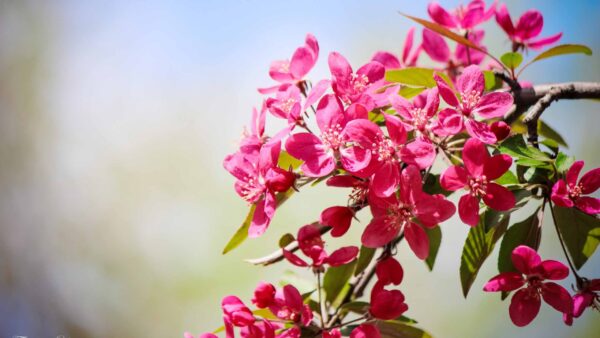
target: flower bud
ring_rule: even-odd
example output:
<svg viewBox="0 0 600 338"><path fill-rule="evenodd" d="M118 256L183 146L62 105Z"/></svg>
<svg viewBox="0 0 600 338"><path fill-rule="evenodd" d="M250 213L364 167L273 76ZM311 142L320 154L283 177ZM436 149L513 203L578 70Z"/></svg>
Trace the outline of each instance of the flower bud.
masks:
<svg viewBox="0 0 600 338"><path fill-rule="evenodd" d="M266 175L266 185L269 190L276 192L284 192L293 186L296 178L295 174L291 171L288 171L278 167L270 168Z"/></svg>
<svg viewBox="0 0 600 338"><path fill-rule="evenodd" d="M256 288L254 292L254 296L252 299L252 303L256 305L259 308L265 308L273 303L276 291L274 286L272 284L268 283L261 282Z"/></svg>
<svg viewBox="0 0 600 338"><path fill-rule="evenodd" d="M511 129L509 125L502 121L497 121L493 123L492 122L491 128L490 126L492 132L494 133L497 139L497 141L501 141L505 139L510 133Z"/></svg>

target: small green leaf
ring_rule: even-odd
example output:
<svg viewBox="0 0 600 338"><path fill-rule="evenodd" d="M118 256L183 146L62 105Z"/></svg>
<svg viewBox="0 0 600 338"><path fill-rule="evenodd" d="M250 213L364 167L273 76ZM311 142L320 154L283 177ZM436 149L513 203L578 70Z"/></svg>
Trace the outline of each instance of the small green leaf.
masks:
<svg viewBox="0 0 600 338"><path fill-rule="evenodd" d="M370 303L362 301L351 301L353 302L346 303L341 306L340 309L342 311L352 312L358 314L364 314L368 312L370 305Z"/></svg>
<svg viewBox="0 0 600 338"><path fill-rule="evenodd" d="M550 163L552 160L547 154L536 148L526 143L522 135L518 134L510 137L505 140L498 146L498 150L503 153L510 155L516 159L516 164L534 167L546 167L551 168Z"/></svg>
<svg viewBox="0 0 600 338"><path fill-rule="evenodd" d="M279 156L278 165L279 167L287 170L291 167L293 169L297 169L304 162L301 160L297 159L284 150L282 150Z"/></svg>
<svg viewBox="0 0 600 338"><path fill-rule="evenodd" d="M530 247L537 251L539 247L544 210L540 205L533 214L526 219L520 222L514 224L508 229L501 242L498 260L498 268L499 272L510 272L517 271L514 266L511 258L513 250L520 245L525 245Z"/></svg>
<svg viewBox="0 0 600 338"><path fill-rule="evenodd" d="M346 284L352 275L357 261L355 260L350 263L336 267L329 267L325 273L323 280L323 287L325 291L327 301L334 302L343 289Z"/></svg>
<svg viewBox="0 0 600 338"><path fill-rule="evenodd" d="M433 69L413 67L409 67L407 68L391 70L386 71L385 76L386 81L390 82L399 83L406 85L420 87L426 87L431 88L436 86L436 83L433 77L434 73Z"/></svg>
<svg viewBox="0 0 600 338"><path fill-rule="evenodd" d="M460 276L463 294L466 298L471 287L482 265L493 250L495 244L498 240L505 232L510 218L510 214L497 212L489 209L480 216L480 221L478 225L471 228L469 232L463 248L460 267Z"/></svg>
<svg viewBox="0 0 600 338"><path fill-rule="evenodd" d="M512 171L508 170L502 176L495 180L496 183L502 185L510 185L519 184L518 178L517 177Z"/></svg>
<svg viewBox="0 0 600 338"><path fill-rule="evenodd" d="M540 60L556 56L568 54L579 54L592 55L592 50L588 47L584 45L574 44L562 44L564 45L559 45L551 48L541 53L534 58L529 64L536 62Z"/></svg>
<svg viewBox="0 0 600 338"><path fill-rule="evenodd" d="M562 174L566 173L568 169L572 166L575 161L575 157L569 156L561 152L559 152L555 160L555 165L557 169L558 172Z"/></svg>
<svg viewBox="0 0 600 338"><path fill-rule="evenodd" d="M554 129L546 123L540 119L538 121L538 131L541 136L551 139L557 142L557 143L566 147L568 147L568 146L566 142L562 136Z"/></svg>
<svg viewBox="0 0 600 338"><path fill-rule="evenodd" d="M420 328L397 321L376 321L375 324L379 330L382 338L431 338L432 336L428 333Z"/></svg>
<svg viewBox="0 0 600 338"><path fill-rule="evenodd" d="M522 61L523 61L523 57L520 53L514 52L508 52L501 56L500 59L507 67L514 70L514 69L518 68Z"/></svg>
<svg viewBox="0 0 600 338"><path fill-rule="evenodd" d="M399 322L397 321L409 324L415 324L419 323L415 320L406 316L402 315L401 316L393 320L394 321Z"/></svg>
<svg viewBox="0 0 600 338"><path fill-rule="evenodd" d="M440 184L440 175L436 174L432 174L430 173L427 177L427 178L423 186L423 190L427 193L432 195L437 194L441 194L445 196L448 196L453 193L452 191L448 191L443 189Z"/></svg>
<svg viewBox="0 0 600 338"><path fill-rule="evenodd" d="M254 315L267 319L272 320L276 320L279 318L274 314L267 308L263 309L257 309L253 311L252 311Z"/></svg>
<svg viewBox="0 0 600 338"><path fill-rule="evenodd" d="M253 204L250 209L244 221L226 245L223 250L222 254L226 254L237 247L247 239L248 235L248 230L251 222L253 218L255 209L257 205Z"/></svg>
<svg viewBox="0 0 600 338"><path fill-rule="evenodd" d="M485 90L488 91L493 91L498 89L502 87L503 83L494 73L493 71L489 71L485 70L487 71L483 71L485 82Z"/></svg>
<svg viewBox="0 0 600 338"><path fill-rule="evenodd" d="M291 234L290 233L286 233L280 238L279 243L279 247L282 248L286 247L286 246L295 241L295 237Z"/></svg>
<svg viewBox="0 0 600 338"><path fill-rule="evenodd" d="M354 274L356 276L365 270L373 258L376 250L374 248L370 248L363 246L361 246L359 254L357 261L357 265Z"/></svg>
<svg viewBox="0 0 600 338"><path fill-rule="evenodd" d="M435 226L434 228L429 228L425 227L426 233L429 239L429 255L425 261L430 271L433 270L436 258L438 253L442 238L442 234L441 230L439 226Z"/></svg>
<svg viewBox="0 0 600 338"><path fill-rule="evenodd" d="M402 86L402 87L399 92L399 94L403 97L407 99L410 99L418 95L426 89L428 88L424 87L418 87Z"/></svg>
<svg viewBox="0 0 600 338"><path fill-rule="evenodd" d="M600 241L600 219L584 213L576 208L567 208L555 206L554 211L555 221L561 233L576 269L580 269L594 253Z"/></svg>

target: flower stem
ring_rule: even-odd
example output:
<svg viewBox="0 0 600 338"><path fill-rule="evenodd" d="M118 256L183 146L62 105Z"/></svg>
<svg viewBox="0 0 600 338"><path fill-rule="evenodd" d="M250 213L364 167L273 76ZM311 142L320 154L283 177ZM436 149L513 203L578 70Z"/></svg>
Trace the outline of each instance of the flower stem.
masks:
<svg viewBox="0 0 600 338"><path fill-rule="evenodd" d="M324 329L325 327L325 323L329 322L328 321L326 306L325 302L322 298L322 293L321 288L322 290L321 281L321 273L322 272L318 271L316 273L317 277L318 291L318 299L320 307L321 318L321 328Z"/></svg>

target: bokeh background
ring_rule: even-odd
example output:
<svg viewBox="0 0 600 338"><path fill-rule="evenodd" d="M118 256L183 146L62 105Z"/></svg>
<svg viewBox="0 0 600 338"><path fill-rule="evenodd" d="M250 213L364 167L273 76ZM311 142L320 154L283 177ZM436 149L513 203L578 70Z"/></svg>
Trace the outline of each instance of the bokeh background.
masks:
<svg viewBox="0 0 600 338"><path fill-rule="evenodd" d="M183 331L202 332L220 327L220 297L234 293L248 301L253 287L261 280L298 280L304 276L289 275L287 263L264 269L250 266L241 260L270 252L281 235L315 219L324 207L345 201L344 190L332 192L320 188L306 189L280 209L267 234L222 257L221 249L245 216L247 206L232 190L233 180L220 165L225 155L233 151L253 108L262 102L256 88L273 84L266 73L271 60L289 57L308 31L316 35L321 45L320 62L311 74L313 80L327 76L326 57L331 50L341 51L355 66L366 62L375 50L384 49L399 53L410 22L397 14L401 11L425 18L426 1L142 1L0 1L0 337L24 336L31 337L181 337ZM591 337L600 332L599 314L588 311L571 329L563 326L560 315L545 305L533 325L519 330L510 323L507 302L479 291L485 281L496 273L495 253L482 270L467 300L462 297L458 273L460 253L468 228L454 219L442 225L444 237L435 269L431 273L403 245L399 255L407 273L402 288L410 305L409 315L436 337ZM544 35L564 31L562 42L585 43L600 53L599 1L507 1L513 17L534 6L545 15ZM586 170L600 165L600 112L595 101L556 102L543 117L570 141L569 153L586 161ZM600 80L599 57L567 56L538 63L525 72L523 77L536 83L576 80ZM562 256L550 219L545 221L541 255L558 258ZM485 41L498 56L509 49L509 43L492 21ZM600 269L598 254L583 268L583 275L599 277ZM356 237L368 219L364 214L351 234ZM442 1L444 6L455 7L457 1Z"/></svg>

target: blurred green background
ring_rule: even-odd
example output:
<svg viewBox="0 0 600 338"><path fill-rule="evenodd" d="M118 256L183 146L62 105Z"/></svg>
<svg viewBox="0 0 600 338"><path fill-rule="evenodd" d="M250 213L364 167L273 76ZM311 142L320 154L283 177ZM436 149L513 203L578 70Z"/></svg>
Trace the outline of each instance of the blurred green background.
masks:
<svg viewBox="0 0 600 338"><path fill-rule="evenodd" d="M327 76L326 56L332 50L340 51L356 66L366 62L375 50L384 49L399 53L410 22L396 14L398 10L425 18L426 1L314 1L292 2L266 1L0 1L0 336L57 337L181 337L183 331L203 332L220 326L220 297L235 293L248 302L253 288L261 280L278 281L290 266L283 264L263 269L252 267L241 260L270 252L281 235L316 219L323 208L346 201L343 189L332 191L321 188L306 189L280 209L265 237L249 242L225 257L220 250L245 216L247 205L233 193L233 178L222 169L222 158L233 150L252 109L262 101L255 88L273 84L267 74L270 61L289 57L308 31L316 35L321 45L320 61L310 77L317 79ZM467 301L461 295L458 271L461 247L468 229L455 218L442 225L444 237L435 269L432 273L402 245L399 257L406 270L402 288L410 308L407 314L437 337L590 337L600 332L599 314L589 311L570 328L564 326L558 313L544 305L536 321L524 329L513 327L508 316L508 303L479 291L486 280L496 274L495 253L482 269ZM600 53L600 1L507 1L514 18L528 8L535 7L543 11L546 22L543 35L564 31L562 42L583 43ZM600 114L597 102L556 102L543 117L570 141L569 153L587 161L585 170L600 166ZM539 83L575 80L600 81L599 57L568 56L541 62L524 73L524 79ZM563 259L550 218L545 221L541 256ZM491 21L485 41L498 56L510 48L504 34ZM600 261L597 254L582 270L584 276L599 277ZM361 214L350 235L355 240L369 218ZM443 1L443 6L454 7L457 1Z"/></svg>

